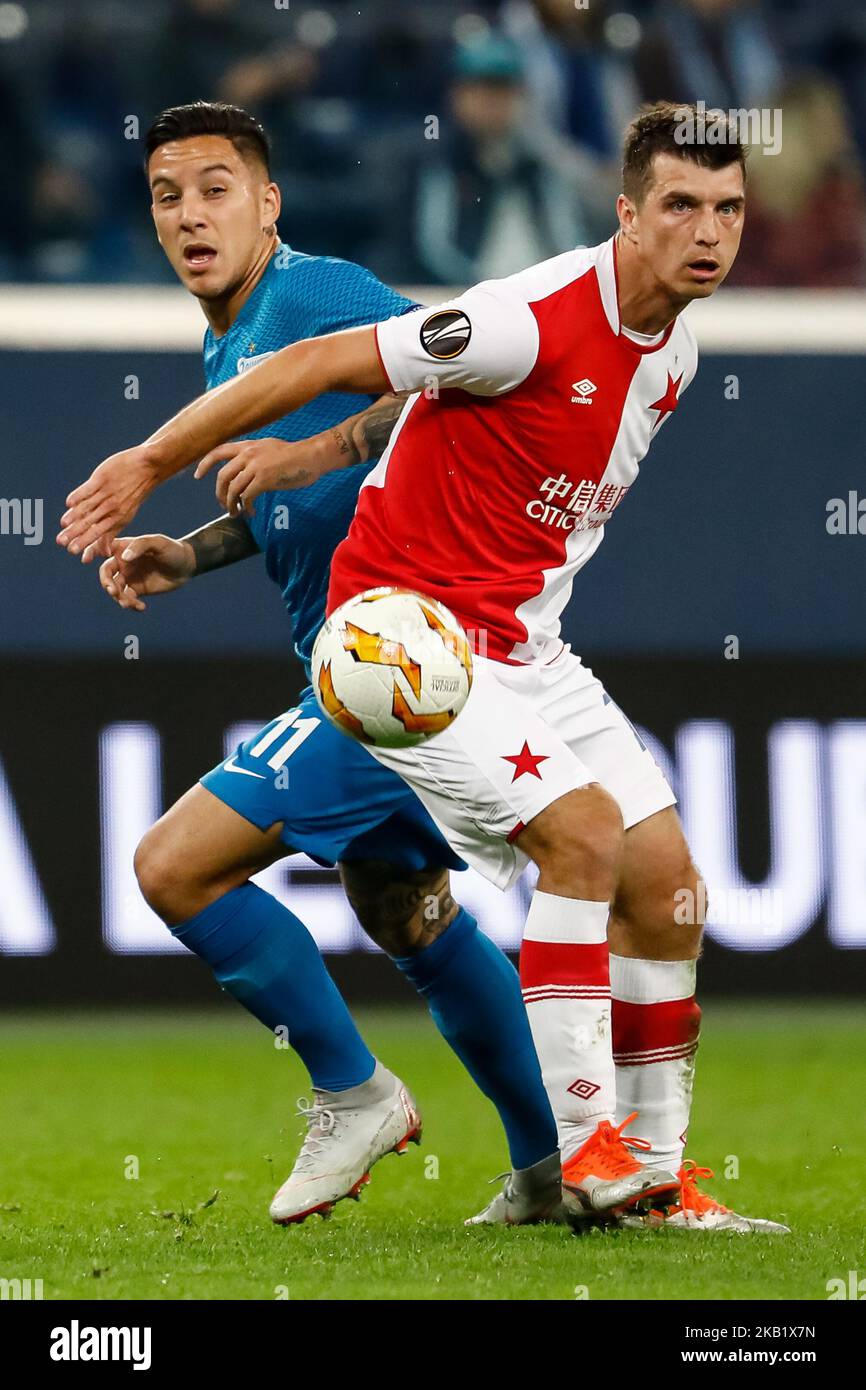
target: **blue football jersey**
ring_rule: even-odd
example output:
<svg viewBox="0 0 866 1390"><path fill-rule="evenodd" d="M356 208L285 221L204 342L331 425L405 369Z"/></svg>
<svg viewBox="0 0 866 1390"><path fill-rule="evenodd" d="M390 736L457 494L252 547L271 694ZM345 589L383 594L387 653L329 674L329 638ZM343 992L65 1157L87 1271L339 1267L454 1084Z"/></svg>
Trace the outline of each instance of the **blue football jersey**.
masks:
<svg viewBox="0 0 866 1390"><path fill-rule="evenodd" d="M386 319L417 307L358 265L335 258L301 254L281 244L231 328L218 339L208 327L204 341L204 367L208 390L222 383L292 342ZM355 510L359 488L375 460L329 474L308 487L267 493L257 498L249 523L259 548L264 552L268 574L279 586L293 626L295 651L308 667L314 639L324 619L330 564L334 549L345 538ZM376 397L330 392L247 437L278 437L294 442L324 431L371 404Z"/></svg>

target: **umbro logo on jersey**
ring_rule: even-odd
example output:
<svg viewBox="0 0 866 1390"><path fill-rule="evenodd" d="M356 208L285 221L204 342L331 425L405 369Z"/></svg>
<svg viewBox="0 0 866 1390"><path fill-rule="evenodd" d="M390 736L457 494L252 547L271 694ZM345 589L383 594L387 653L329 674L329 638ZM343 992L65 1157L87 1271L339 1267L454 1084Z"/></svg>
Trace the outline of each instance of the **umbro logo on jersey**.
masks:
<svg viewBox="0 0 866 1390"><path fill-rule="evenodd" d="M471 337L471 324L466 314L458 310L439 310L428 317L421 326L420 335L421 344L427 354L438 360L449 360L461 354L468 345Z"/></svg>
<svg viewBox="0 0 866 1390"><path fill-rule="evenodd" d="M576 382L572 383L572 390L578 393L570 398L572 403L591 405L593 403L592 398L593 393L597 391L597 385L587 378L584 378Z"/></svg>
<svg viewBox="0 0 866 1390"><path fill-rule="evenodd" d="M274 355L274 351L269 351L249 357L242 357L237 360L237 373L242 374L262 362Z"/></svg>

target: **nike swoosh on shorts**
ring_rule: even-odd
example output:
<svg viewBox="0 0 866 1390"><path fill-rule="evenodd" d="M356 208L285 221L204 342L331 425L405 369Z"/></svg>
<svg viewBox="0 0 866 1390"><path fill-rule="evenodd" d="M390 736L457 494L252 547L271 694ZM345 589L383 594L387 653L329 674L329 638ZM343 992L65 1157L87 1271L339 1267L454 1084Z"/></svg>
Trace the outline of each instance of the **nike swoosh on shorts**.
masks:
<svg viewBox="0 0 866 1390"><path fill-rule="evenodd" d="M235 756L226 761L223 765L224 770L250 776L262 780L266 780L264 774L258 774L254 772L235 765Z"/></svg>

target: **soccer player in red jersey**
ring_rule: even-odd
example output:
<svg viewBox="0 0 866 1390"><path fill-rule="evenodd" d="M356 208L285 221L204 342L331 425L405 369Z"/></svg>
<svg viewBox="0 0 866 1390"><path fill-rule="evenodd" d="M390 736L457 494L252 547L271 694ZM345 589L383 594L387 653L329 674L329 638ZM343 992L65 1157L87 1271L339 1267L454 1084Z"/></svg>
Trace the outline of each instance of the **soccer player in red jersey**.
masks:
<svg viewBox="0 0 866 1390"><path fill-rule="evenodd" d="M482 283L445 305L286 348L256 370L194 402L141 446L107 460L71 498L64 539L97 550L157 483L204 454L198 473L224 461L236 497L256 481L249 444L220 445L331 389L412 392L381 461L364 482L352 528L332 561L329 612L359 591L381 584L406 586L439 597L480 641L471 696L455 725L419 748L371 750L411 785L458 852L504 889L531 859L540 869L521 951L521 973L533 1034L559 1129L565 1190L590 1209L595 1188L644 1165L678 1173L679 1193L665 1221L691 1229L787 1229L737 1215L697 1188L695 1164L683 1161L700 1018L694 983L703 922L682 925L674 914L684 889L703 901L669 786L626 718L560 637L560 618L578 571L597 549L659 427L674 413L698 366L695 339L680 312L721 285L737 254L744 218L746 156L732 129L721 142L694 110L662 102L642 112L627 131L617 236L597 247L577 249L503 280ZM526 1218L513 1187L478 1219ZM640 1114L640 1137L622 1137L635 1111Z"/></svg>

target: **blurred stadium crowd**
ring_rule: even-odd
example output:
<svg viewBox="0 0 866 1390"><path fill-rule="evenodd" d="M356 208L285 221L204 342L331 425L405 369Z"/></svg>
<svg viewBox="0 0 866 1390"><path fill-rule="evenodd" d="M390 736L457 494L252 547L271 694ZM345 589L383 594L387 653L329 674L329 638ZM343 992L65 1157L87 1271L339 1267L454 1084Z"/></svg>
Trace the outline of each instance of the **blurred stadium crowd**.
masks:
<svg viewBox="0 0 866 1390"><path fill-rule="evenodd" d="M511 271L576 244L597 241L612 232L620 133L640 101L667 98L729 109L781 108L783 115L781 151L773 156L754 151L750 174L748 233L731 282L751 286L866 286L866 4L861 0L394 0L65 0L0 2L0 280L44 283L165 281L172 279L154 238L141 166L141 137L162 107L198 99L223 99L245 106L261 118L273 136L275 176L283 189L282 237L300 249L357 258L390 282L465 284Z"/></svg>

